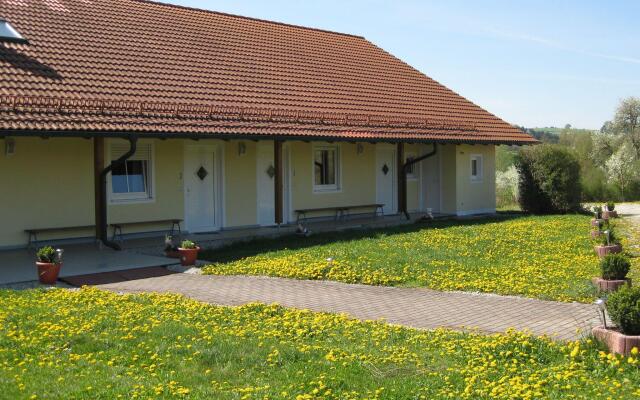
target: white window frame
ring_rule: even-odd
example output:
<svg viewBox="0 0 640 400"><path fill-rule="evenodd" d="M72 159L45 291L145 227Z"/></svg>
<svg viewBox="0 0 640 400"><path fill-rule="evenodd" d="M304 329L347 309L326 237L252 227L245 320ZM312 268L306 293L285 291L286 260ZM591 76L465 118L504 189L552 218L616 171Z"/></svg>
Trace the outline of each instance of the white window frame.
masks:
<svg viewBox="0 0 640 400"><path fill-rule="evenodd" d="M311 176L313 187L313 193L333 193L341 191L341 155L340 146L336 144L315 144L312 146L311 157L311 161L312 171ZM335 184L319 185L315 183L315 152L321 150L335 151Z"/></svg>
<svg viewBox="0 0 640 400"><path fill-rule="evenodd" d="M139 141L137 145L138 150L142 147L147 147L149 156L147 160L147 192L123 193L114 193L113 190L112 175L110 172L107 183L109 203L114 204L120 204L143 203L155 202L155 147L153 141ZM114 146L124 144L129 142L115 141L109 141L107 149L107 156L106 161L107 165L114 160L113 151Z"/></svg>
<svg viewBox="0 0 640 400"><path fill-rule="evenodd" d="M470 177L471 182L476 183L481 183L483 180L483 167L484 169L483 156L480 154L471 154L470 157L469 171ZM473 162L476 161L476 175L473 175Z"/></svg>
<svg viewBox="0 0 640 400"><path fill-rule="evenodd" d="M413 170L412 172L408 171L407 172L407 179L412 180L417 180L418 178L418 163L415 163L410 166L411 168L412 166ZM412 152L408 152L405 156L405 163L416 158L416 153Z"/></svg>

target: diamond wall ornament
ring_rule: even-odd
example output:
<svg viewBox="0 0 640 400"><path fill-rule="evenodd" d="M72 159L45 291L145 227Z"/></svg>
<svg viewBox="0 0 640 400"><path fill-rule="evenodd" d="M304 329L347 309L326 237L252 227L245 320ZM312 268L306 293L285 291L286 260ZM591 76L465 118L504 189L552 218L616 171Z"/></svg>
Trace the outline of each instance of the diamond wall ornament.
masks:
<svg viewBox="0 0 640 400"><path fill-rule="evenodd" d="M382 168L382 173L383 171L384 175L387 175L389 171L389 168L386 163L385 163Z"/></svg>
<svg viewBox="0 0 640 400"><path fill-rule="evenodd" d="M208 173L208 171L202 166L197 170L196 175L202 180L203 180L207 177Z"/></svg>
<svg viewBox="0 0 640 400"><path fill-rule="evenodd" d="M273 165L271 165L267 168L266 172L269 177L272 178L275 176L276 171Z"/></svg>

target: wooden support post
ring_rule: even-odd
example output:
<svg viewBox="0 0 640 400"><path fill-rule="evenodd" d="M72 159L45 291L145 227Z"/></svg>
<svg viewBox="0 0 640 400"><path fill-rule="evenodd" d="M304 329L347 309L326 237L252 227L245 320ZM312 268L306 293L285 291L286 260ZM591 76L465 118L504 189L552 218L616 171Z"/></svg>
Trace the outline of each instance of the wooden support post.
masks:
<svg viewBox="0 0 640 400"><path fill-rule="evenodd" d="M275 173L274 177L275 207L275 222L278 226L283 223L283 171L282 150L283 142L280 140L274 140L274 163Z"/></svg>
<svg viewBox="0 0 640 400"><path fill-rule="evenodd" d="M407 195L406 174L403 167L404 165L404 143L397 143L397 170L398 192L398 211L406 215L407 211Z"/></svg>
<svg viewBox="0 0 640 400"><path fill-rule="evenodd" d="M104 205L102 203L104 197L102 192L105 189L101 182L101 171L105 168L104 153L105 155L104 146L104 137L94 137L93 140L94 175L94 209L95 217L96 239L101 240L101 231L100 231L102 215L101 210Z"/></svg>

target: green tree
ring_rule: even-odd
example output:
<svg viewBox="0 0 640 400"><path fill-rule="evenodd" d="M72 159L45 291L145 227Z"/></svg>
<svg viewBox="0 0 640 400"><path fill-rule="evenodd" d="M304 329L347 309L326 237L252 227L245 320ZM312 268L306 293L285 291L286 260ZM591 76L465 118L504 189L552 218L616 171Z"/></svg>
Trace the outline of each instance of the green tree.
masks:
<svg viewBox="0 0 640 400"><path fill-rule="evenodd" d="M613 132L619 135L621 135L630 143L634 150L636 159L640 159L640 98L634 97L630 97L622 100L616 111L613 122Z"/></svg>

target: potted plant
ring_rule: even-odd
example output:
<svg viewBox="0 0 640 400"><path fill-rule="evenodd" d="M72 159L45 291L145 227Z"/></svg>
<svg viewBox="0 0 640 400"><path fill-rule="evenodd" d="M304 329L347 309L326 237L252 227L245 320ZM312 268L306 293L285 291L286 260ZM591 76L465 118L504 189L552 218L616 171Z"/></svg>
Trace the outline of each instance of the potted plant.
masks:
<svg viewBox="0 0 640 400"><path fill-rule="evenodd" d="M605 219L613 218L617 218L618 216L617 211L615 211L615 203L611 202L607 202L606 206L605 204L605 209L602 213L602 217Z"/></svg>
<svg viewBox="0 0 640 400"><path fill-rule="evenodd" d="M54 250L51 246L46 246L39 249L36 254L37 259L36 263L38 274L38 278L41 283L48 284L55 284L57 280L62 264L62 258L63 250L61 249Z"/></svg>
<svg viewBox="0 0 640 400"><path fill-rule="evenodd" d="M181 264L183 266L188 266L195 265L197 258L198 253L200 249L193 241L187 240L183 240L178 250L180 254Z"/></svg>
<svg viewBox="0 0 640 400"><path fill-rule="evenodd" d="M609 229L604 231L601 237L601 245L596 245L595 250L598 256L603 257L611 253L622 253L622 247L611 226Z"/></svg>
<svg viewBox="0 0 640 400"><path fill-rule="evenodd" d="M174 238L170 235L166 235L164 245L165 243L164 252L166 257L173 258L181 258L180 253L178 250L178 246L174 243Z"/></svg>
<svg viewBox="0 0 640 400"><path fill-rule="evenodd" d="M606 292L616 291L623 285L631 285L631 279L626 277L630 267L630 261L626 256L619 254L607 254L600 262L601 273L600 277L593 278L593 282L599 291Z"/></svg>
<svg viewBox="0 0 640 400"><path fill-rule="evenodd" d="M594 327L592 332L595 337L605 343L611 352L627 355L631 353L633 348L640 349L640 287L625 287L610 294L606 302L606 308L612 321L616 324L615 328L606 326L606 319L603 319L603 326Z"/></svg>

